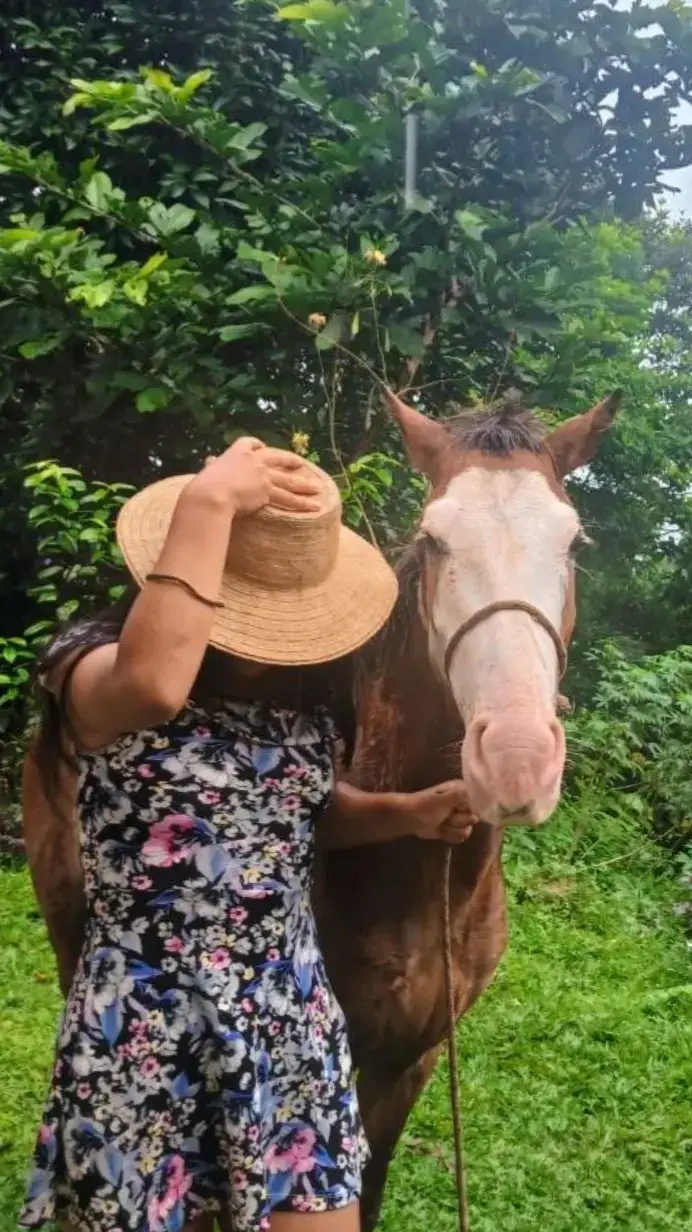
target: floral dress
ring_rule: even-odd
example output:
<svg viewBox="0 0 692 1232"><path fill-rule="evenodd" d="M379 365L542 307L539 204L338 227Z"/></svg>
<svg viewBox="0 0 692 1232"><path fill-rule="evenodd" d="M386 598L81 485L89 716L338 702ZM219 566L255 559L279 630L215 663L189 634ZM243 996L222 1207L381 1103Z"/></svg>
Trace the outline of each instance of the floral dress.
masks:
<svg viewBox="0 0 692 1232"><path fill-rule="evenodd" d="M61 1022L54 1073L20 1225L29 1228L62 1219L80 1232L178 1232L203 1211L231 1210L233 1232L264 1232L272 1210L312 1213L339 1208L357 1199L366 1148L356 1102L345 1022L323 969L310 902L315 823L332 795L334 731L328 716L226 702L203 710L192 703L172 725L123 737L104 752L81 758L79 805L89 918L83 951Z"/></svg>

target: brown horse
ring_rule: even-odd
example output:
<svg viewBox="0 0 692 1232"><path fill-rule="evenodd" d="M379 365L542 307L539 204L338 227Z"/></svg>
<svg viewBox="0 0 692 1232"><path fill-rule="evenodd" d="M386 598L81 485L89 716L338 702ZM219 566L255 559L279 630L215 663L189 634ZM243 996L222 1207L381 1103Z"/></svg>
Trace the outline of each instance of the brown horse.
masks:
<svg viewBox="0 0 692 1232"><path fill-rule="evenodd" d="M509 401L495 414L463 417L446 425L429 420L390 394L389 408L401 428L412 463L428 477L432 489L415 542L400 568L401 595L389 625L360 659L359 736L352 779L365 789L412 791L459 774L459 753L473 811L482 818L469 841L453 853L450 888L456 1014L464 1014L489 982L506 944L506 916L501 864L502 828L508 824L537 824L548 818L559 798L565 754L564 736L556 717L557 688L575 618L573 551L585 535L562 484L566 474L591 460L619 405L616 394L544 437L538 422ZM359 1079L359 1096L372 1151L363 1198L363 1232L376 1224L389 1163L410 1110L431 1073L447 1032L441 908L447 855L441 844L411 840L361 850L321 852L316 869L315 906L329 973L347 1016ZM25 765L23 800L25 839L34 886L58 960L62 990L68 989L82 943L83 898L77 827L60 820L43 795L31 757ZM71 815L71 801L65 800L60 814Z"/></svg>
<svg viewBox="0 0 692 1232"><path fill-rule="evenodd" d="M388 404L403 433L412 463L429 478L432 490L415 541L400 570L401 595L390 623L364 655L354 779L364 789L412 791L458 774L461 762L473 812L483 819L468 842L453 850L450 889L456 1015L464 1015L491 979L507 941L506 913L501 861L502 825L542 823L559 800L565 753L564 735L556 717L558 683L576 616L573 552L585 538L578 516L562 486L565 475L593 459L601 436L610 426L620 401L617 393L544 437L536 420L517 411L511 400L496 415L464 417L446 425L427 419L392 396ZM442 916L446 853L442 844L409 840L358 851L323 852L318 861L315 904L328 970L346 1014L359 1078L359 1097L372 1152L362 1204L364 1232L375 1227L390 1160L407 1118L440 1053L447 1029Z"/></svg>

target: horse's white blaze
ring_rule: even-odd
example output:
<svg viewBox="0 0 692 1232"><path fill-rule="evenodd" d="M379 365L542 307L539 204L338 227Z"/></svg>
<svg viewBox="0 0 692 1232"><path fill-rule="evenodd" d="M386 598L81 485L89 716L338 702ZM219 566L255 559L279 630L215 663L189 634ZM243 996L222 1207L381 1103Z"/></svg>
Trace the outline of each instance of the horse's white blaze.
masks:
<svg viewBox="0 0 692 1232"><path fill-rule="evenodd" d="M430 651L437 668L442 672L445 650L456 630L478 610L498 600L524 600L542 611L559 631L561 627L569 575L571 544L581 528L575 509L557 497L539 471L472 468L454 477L444 495L428 505L421 528L444 546L447 554L441 557L430 625ZM495 713L510 706L553 708L558 672L556 650L548 633L526 613L517 612L496 613L471 631L458 646L450 670L451 685L460 711L467 722L478 713Z"/></svg>

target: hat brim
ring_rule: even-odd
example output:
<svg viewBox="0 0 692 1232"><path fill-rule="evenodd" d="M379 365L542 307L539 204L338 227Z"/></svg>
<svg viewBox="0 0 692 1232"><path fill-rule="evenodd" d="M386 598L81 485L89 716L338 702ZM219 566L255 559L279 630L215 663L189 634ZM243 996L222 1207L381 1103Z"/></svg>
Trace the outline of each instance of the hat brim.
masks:
<svg viewBox="0 0 692 1232"><path fill-rule="evenodd" d="M334 567L326 580L315 586L290 590L265 586L232 572L225 572L217 598L222 605L216 613L209 644L221 651L261 664L281 666L306 666L329 662L344 657L362 647L384 626L393 608L399 591L396 576L377 549L349 529L341 525L338 552ZM117 524L117 541L129 572L141 588L155 567L166 539L177 500L192 476L182 476L153 483L130 499L121 509Z"/></svg>

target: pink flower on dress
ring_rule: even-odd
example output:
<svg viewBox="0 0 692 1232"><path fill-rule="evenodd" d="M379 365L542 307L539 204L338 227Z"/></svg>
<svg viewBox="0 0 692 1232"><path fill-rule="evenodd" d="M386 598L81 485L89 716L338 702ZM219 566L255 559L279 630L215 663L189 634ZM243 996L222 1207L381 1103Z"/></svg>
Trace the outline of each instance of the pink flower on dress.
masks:
<svg viewBox="0 0 692 1232"><path fill-rule="evenodd" d="M290 795L290 794L283 797L282 804L283 809L290 811L295 811L300 808L301 802L300 797L296 795Z"/></svg>
<svg viewBox="0 0 692 1232"><path fill-rule="evenodd" d="M50 1141L52 1136L50 1128L46 1125L41 1125L39 1132L39 1141L41 1144L45 1144Z"/></svg>
<svg viewBox="0 0 692 1232"><path fill-rule="evenodd" d="M207 789L201 792L199 797L202 802L209 805L214 805L220 803L221 795L217 790Z"/></svg>
<svg viewBox="0 0 692 1232"><path fill-rule="evenodd" d="M154 1178L154 1190L148 1204L148 1214L149 1228L153 1231L165 1227L169 1216L175 1207L184 1197L192 1184L192 1176L186 1172L183 1158L179 1155L173 1155L162 1160L157 1169Z"/></svg>
<svg viewBox="0 0 692 1232"><path fill-rule="evenodd" d="M138 875L132 878L132 887L137 890L145 890L151 888L152 882L148 876Z"/></svg>
<svg viewBox="0 0 692 1232"><path fill-rule="evenodd" d="M296 1132L290 1145L284 1150L280 1150L275 1144L271 1144L265 1155L265 1162L269 1172L290 1172L294 1174L306 1173L312 1171L315 1165L314 1152L316 1141L316 1132L308 1127Z"/></svg>
<svg viewBox="0 0 692 1232"><path fill-rule="evenodd" d="M184 944L181 938L176 936L166 939L164 946L165 950L170 953L181 953L184 948Z"/></svg>
<svg viewBox="0 0 692 1232"><path fill-rule="evenodd" d="M194 820L185 814L172 814L153 824L148 837L142 848L142 858L144 863L157 867L168 868L186 859L193 845L195 826Z"/></svg>
<svg viewBox="0 0 692 1232"><path fill-rule="evenodd" d="M143 778L150 779L155 776L155 772L152 767L145 763L139 766L137 770L138 775Z"/></svg>
<svg viewBox="0 0 692 1232"><path fill-rule="evenodd" d="M279 951L276 947L272 947L267 950L267 957L268 961L273 962L278 962L281 956Z"/></svg>
<svg viewBox="0 0 692 1232"><path fill-rule="evenodd" d="M232 1179L233 1189L236 1191L241 1191L247 1188L248 1180L246 1173L241 1170L235 1170L232 1174Z"/></svg>
<svg viewBox="0 0 692 1232"><path fill-rule="evenodd" d="M144 1078L151 1076L159 1070L159 1062L153 1057L147 1057L142 1063L140 1067L140 1072Z"/></svg>
<svg viewBox="0 0 692 1232"><path fill-rule="evenodd" d="M211 953L210 958L210 962L213 969L218 970L222 970L228 967L230 963L230 956L227 950L220 948Z"/></svg>
<svg viewBox="0 0 692 1232"><path fill-rule="evenodd" d="M231 921L235 924L242 924L247 917L247 909L239 906L231 908L228 914Z"/></svg>

